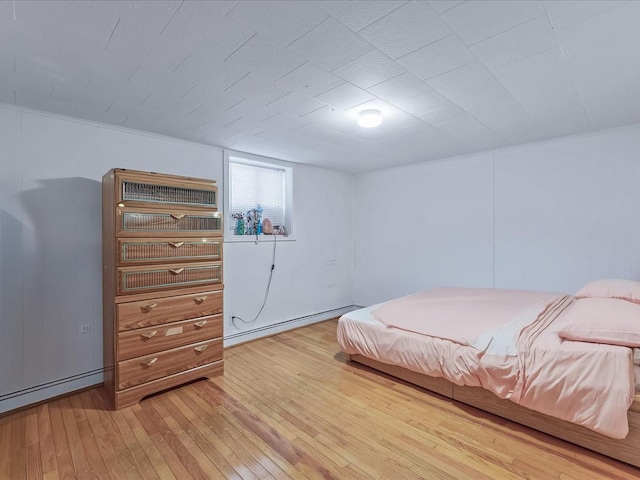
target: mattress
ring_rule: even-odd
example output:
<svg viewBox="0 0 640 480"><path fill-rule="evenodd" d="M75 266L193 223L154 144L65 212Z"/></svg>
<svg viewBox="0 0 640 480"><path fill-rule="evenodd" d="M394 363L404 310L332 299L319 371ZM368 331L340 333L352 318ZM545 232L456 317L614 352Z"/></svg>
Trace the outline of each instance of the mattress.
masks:
<svg viewBox="0 0 640 480"><path fill-rule="evenodd" d="M517 403L542 413L576 423L614 438L624 438L628 431L626 412L633 400L634 386L640 388L640 366L633 367L630 349L623 347L575 342L561 342L554 329L550 328L541 335L538 346L533 349L530 376L523 383ZM371 312L380 306L375 305L344 314L338 322L338 343L345 353L362 355L387 364L400 366L409 370L435 377L443 377L455 384L487 388L499 397L514 400L507 391L501 391L486 377L487 363L496 363L492 366L507 377L520 375L513 363L498 357L480 359L476 348L447 340L387 326L376 319ZM551 375L556 375L553 381L542 381ZM610 380L615 377L622 379L614 385ZM606 379L605 384L596 385L600 379ZM555 322L562 323L562 315Z"/></svg>

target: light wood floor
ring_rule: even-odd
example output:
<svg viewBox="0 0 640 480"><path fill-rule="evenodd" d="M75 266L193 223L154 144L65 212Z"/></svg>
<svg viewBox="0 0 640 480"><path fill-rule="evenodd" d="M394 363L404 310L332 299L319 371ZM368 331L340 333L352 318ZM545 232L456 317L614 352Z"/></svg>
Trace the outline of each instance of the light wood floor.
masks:
<svg viewBox="0 0 640 480"><path fill-rule="evenodd" d="M0 418L0 479L43 478L160 479L392 479L555 479L640 478L640 470L571 445L359 367L346 364L335 340L335 319L225 350L225 376L212 381L201 381L149 398L136 406L118 411L105 411L102 389L91 390Z"/></svg>

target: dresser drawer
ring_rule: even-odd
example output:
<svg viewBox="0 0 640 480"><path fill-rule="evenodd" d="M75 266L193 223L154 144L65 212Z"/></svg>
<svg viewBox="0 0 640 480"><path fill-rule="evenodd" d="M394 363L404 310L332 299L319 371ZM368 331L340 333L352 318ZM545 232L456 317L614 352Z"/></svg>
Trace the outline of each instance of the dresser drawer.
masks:
<svg viewBox="0 0 640 480"><path fill-rule="evenodd" d="M223 311L223 291L206 292L197 294L176 296L117 304L117 331L123 331L154 326L172 322L219 314Z"/></svg>
<svg viewBox="0 0 640 480"><path fill-rule="evenodd" d="M170 211L159 211L155 209L149 209L139 208L135 209L118 207L116 213L116 237L140 237L178 235L193 237L212 236L222 236L222 215L218 212Z"/></svg>
<svg viewBox="0 0 640 480"><path fill-rule="evenodd" d="M222 259L222 239L217 237L199 239L187 238L155 239L117 239L117 246L118 264L123 265L183 261L214 261Z"/></svg>
<svg viewBox="0 0 640 480"><path fill-rule="evenodd" d="M118 281L117 286L117 294L122 295L170 289L181 287L187 287L222 283L222 262L208 262L206 263L172 264L160 266L120 267L117 270Z"/></svg>
<svg viewBox="0 0 640 480"><path fill-rule="evenodd" d="M163 377L217 361L222 359L223 344L220 338L173 349L120 362L117 365L118 390L129 388L138 385Z"/></svg>
<svg viewBox="0 0 640 480"><path fill-rule="evenodd" d="M116 197L117 203L132 204L153 204L164 205L169 204L190 207L201 207L213 210L217 209L217 187L214 181L183 178L179 179L169 176L145 173L141 175L136 172L122 171L117 174Z"/></svg>
<svg viewBox="0 0 640 480"><path fill-rule="evenodd" d="M221 337L223 331L222 314L204 317L135 330L118 333L118 360L125 360L140 356L205 340Z"/></svg>

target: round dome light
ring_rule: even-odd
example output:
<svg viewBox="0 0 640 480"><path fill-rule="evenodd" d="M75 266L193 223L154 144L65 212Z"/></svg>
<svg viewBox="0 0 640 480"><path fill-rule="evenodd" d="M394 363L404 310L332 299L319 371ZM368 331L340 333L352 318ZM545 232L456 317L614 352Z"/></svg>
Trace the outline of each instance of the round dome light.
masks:
<svg viewBox="0 0 640 480"><path fill-rule="evenodd" d="M364 111L359 113L357 121L360 126L367 128L371 128L379 126L382 122L383 119L380 111L375 109L362 110Z"/></svg>

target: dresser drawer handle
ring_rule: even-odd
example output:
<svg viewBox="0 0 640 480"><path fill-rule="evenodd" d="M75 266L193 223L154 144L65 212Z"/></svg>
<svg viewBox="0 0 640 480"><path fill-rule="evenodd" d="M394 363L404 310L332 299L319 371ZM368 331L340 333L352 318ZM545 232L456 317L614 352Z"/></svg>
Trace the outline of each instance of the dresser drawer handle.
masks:
<svg viewBox="0 0 640 480"><path fill-rule="evenodd" d="M202 352L207 349L208 345L202 345L197 347L196 347L193 349L197 352Z"/></svg>
<svg viewBox="0 0 640 480"><path fill-rule="evenodd" d="M184 268L181 268L177 269L169 269L169 271L173 274L177 275L183 272L184 270Z"/></svg>
<svg viewBox="0 0 640 480"><path fill-rule="evenodd" d="M181 214L177 215L175 214L171 214L171 218L172 217L177 220L179 220L185 217L185 214Z"/></svg>
<svg viewBox="0 0 640 480"><path fill-rule="evenodd" d="M194 323L194 324L196 327L197 328L201 328L203 327L207 324L207 320L202 320L204 321L199 321Z"/></svg>
<svg viewBox="0 0 640 480"><path fill-rule="evenodd" d="M152 304L146 305L145 306L141 306L140 308L143 313L147 313L156 307L157 307L158 304L156 303Z"/></svg>
<svg viewBox="0 0 640 480"><path fill-rule="evenodd" d="M193 299L195 303L199 305L200 304L204 302L207 298L207 296L200 296L202 297L197 297Z"/></svg>
<svg viewBox="0 0 640 480"><path fill-rule="evenodd" d="M169 242L169 245L175 248L180 248L183 244L184 246L184 242Z"/></svg>
<svg viewBox="0 0 640 480"><path fill-rule="evenodd" d="M156 357L148 361L144 362L142 362L142 365L147 366L151 366L157 362L158 358L159 357Z"/></svg>
<svg viewBox="0 0 640 480"><path fill-rule="evenodd" d="M158 333L157 330L156 331L152 331L147 333L144 333L140 334L142 338L143 337L149 339L153 337Z"/></svg>

